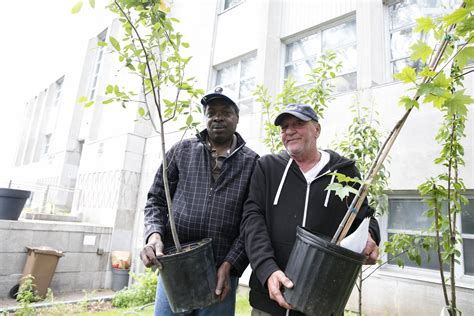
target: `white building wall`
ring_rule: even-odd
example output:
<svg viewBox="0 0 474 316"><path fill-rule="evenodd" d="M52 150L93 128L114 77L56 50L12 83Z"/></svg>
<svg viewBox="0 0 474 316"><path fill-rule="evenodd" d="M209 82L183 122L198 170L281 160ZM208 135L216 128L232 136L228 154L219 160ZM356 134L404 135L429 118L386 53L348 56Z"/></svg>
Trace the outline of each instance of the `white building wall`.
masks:
<svg viewBox="0 0 474 316"><path fill-rule="evenodd" d="M361 104L374 106L380 114L379 120L383 131L387 134L405 112L398 104L399 97L406 93L407 86L391 81L387 68L385 21L386 8L381 0L348 1L344 0L322 1L298 0L289 1L247 0L221 13L222 1L198 1L174 0L171 13L182 21L177 26L191 46L183 54L194 56L187 71L187 76L197 76L198 86L206 90L214 86L215 69L248 54L256 54L256 78L258 84L264 83L275 96L282 87L285 43L330 25L349 16L355 16L357 21L358 83L360 91L337 95L330 104L321 123L323 130L318 144L323 148L333 147L333 143L341 140L352 117L348 107L355 102L356 95ZM127 86L127 90L139 90L139 81L127 75L115 76L115 70L120 67L114 54L107 54L102 65L102 77L97 89L98 99L93 107L86 109L75 103L78 97L87 93L95 56L87 50L85 59L65 77L58 122L55 129L49 162L42 162L42 171L38 171L31 165L20 170L25 174L34 171L39 178L60 172L61 183L76 184L78 191L74 197L73 212L82 215L84 221L115 227L111 248L133 248L135 267L139 266L138 252L143 244L143 209L148 191L161 161L160 138L156 135L150 136L150 125L136 117L136 106L130 105L125 110L118 104L103 105L105 85L111 83ZM413 111L392 150L390 168L390 187L394 190L414 190L426 178L441 171L431 163L441 148L433 141L440 122L440 115L428 106ZM400 270L395 267L375 273L364 288L364 310L367 315L430 315L440 308L434 302L433 309L406 303L410 298L426 305L439 300L431 298L440 291L436 275L430 272L428 277L419 278L421 269ZM249 146L261 154L268 153L261 142L263 117L257 103L252 113L240 116L238 131L245 137ZM473 146L474 116L472 106L466 126L465 155L466 164L461 173L468 188L474 190ZM459 301L466 315L473 311L468 298L473 295L474 279L465 276L460 284ZM176 131L182 124L167 125L167 149L181 138L181 133ZM79 131L87 111L94 111L89 130L81 135ZM471 95L473 91L472 75L468 77L466 87ZM109 30L109 34L119 34L118 24L114 23ZM386 217L379 221L386 239ZM85 139L82 155L78 152L80 138ZM356 298L352 295L349 307L356 308ZM30 155L21 144L22 159ZM95 45L97 39L91 39L89 48ZM28 129L33 130L38 127L31 122ZM185 137L193 137L191 131Z"/></svg>

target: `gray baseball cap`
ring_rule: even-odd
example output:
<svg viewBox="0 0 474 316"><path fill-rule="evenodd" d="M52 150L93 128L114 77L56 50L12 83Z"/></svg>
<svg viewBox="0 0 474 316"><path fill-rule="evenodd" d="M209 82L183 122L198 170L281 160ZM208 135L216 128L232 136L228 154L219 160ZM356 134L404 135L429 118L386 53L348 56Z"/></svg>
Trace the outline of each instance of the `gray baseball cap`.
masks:
<svg viewBox="0 0 474 316"><path fill-rule="evenodd" d="M296 117L304 121L308 121L312 120L318 122L318 118L313 108L309 105L301 103L294 104L289 104L279 113L274 122L274 125L280 126L283 120L284 116L288 114Z"/></svg>

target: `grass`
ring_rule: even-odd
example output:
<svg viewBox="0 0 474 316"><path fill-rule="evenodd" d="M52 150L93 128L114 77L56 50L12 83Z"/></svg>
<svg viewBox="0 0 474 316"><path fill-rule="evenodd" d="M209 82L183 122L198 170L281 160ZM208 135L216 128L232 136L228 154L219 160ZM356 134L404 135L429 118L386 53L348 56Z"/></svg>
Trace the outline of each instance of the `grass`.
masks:
<svg viewBox="0 0 474 316"><path fill-rule="evenodd" d="M239 286L237 291L236 302L236 308L235 315L238 316L247 316L251 314L251 306L249 305L248 294L248 288L246 287Z"/></svg>

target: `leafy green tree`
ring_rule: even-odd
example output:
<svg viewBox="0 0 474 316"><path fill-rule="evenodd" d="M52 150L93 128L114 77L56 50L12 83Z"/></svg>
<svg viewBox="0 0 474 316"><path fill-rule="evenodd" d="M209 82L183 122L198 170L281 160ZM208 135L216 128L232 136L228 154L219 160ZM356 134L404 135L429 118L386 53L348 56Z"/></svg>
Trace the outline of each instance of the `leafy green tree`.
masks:
<svg viewBox="0 0 474 316"><path fill-rule="evenodd" d="M464 165L464 149L462 142L465 137L465 127L468 111L468 104L474 103L473 99L462 90L464 77L469 71L463 72L464 67L474 58L473 36L474 24L474 1L466 1L462 6L451 13L438 19L424 18L417 20L418 24L417 31L433 32L436 37L443 40L439 48L434 48L425 43L419 42L412 46L412 60L420 59L424 62L434 61L435 66L439 61L444 65L436 73L433 67L425 67L418 75L423 79L418 84L415 69L407 67L395 77L406 83L414 85L415 97L411 98L407 96L401 98L400 103L406 107L408 112L414 107L418 108L422 104L432 104L443 115L443 120L436 136L436 140L441 146L441 151L434 163L443 167L443 172L428 179L418 187L420 193L428 207L426 215L432 222L431 227L421 236L412 236L404 234L395 234L385 246L385 251L392 255L398 252L407 252L409 260L415 261L419 266L422 262L421 252L435 249L437 258L444 299L448 311L451 316L462 314L457 308L456 297L456 285L455 264L459 261L460 253L456 247L463 241L456 225L456 220L467 200L463 194L466 189L464 182L459 173L459 168ZM447 267L449 277L447 277L444 267ZM399 260L399 265L403 265L403 261Z"/></svg>
<svg viewBox="0 0 474 316"><path fill-rule="evenodd" d="M172 121L177 121L179 117L185 118L185 129L194 128L201 123L195 122L192 115L194 111L200 111L199 107L193 107L193 101L205 92L200 89L195 88L196 81L194 77L186 77L185 70L191 59L182 55L182 50L189 47L189 43L185 42L181 33L175 30L174 25L179 20L168 16L169 9L163 0L115 0L108 3L107 8L117 15L122 27L123 33L122 38L109 37L108 42L98 42L98 46L110 46L118 56L119 61L124 68L141 79L142 90L138 92L128 91L124 88L117 85L108 85L105 92L110 98L102 102L106 104L118 101L124 107L133 102L139 102L138 112L142 117L149 120L161 138L161 148L163 155L163 177L170 222L173 238L177 251L181 251L181 246L177 234L175 226L167 174L167 167L169 163L165 154L166 150L165 135L165 124ZM82 7L82 0L71 9L72 13L78 13ZM93 101L83 97L78 101L85 102L85 106L91 106ZM138 95L143 96L141 101L133 99ZM89 0L89 4L94 8L95 0Z"/></svg>
<svg viewBox="0 0 474 316"><path fill-rule="evenodd" d="M262 85L258 85L254 93L257 102L260 102L262 106L262 112L265 117L265 121L264 126L265 134L263 142L272 153L279 153L284 147L280 140L280 132L278 127L273 124L274 119L284 106L294 103L303 103L312 105L319 118L324 118L324 112L329 103L334 86L331 80L336 77L335 72L341 69L342 64L337 61L335 53L328 51L317 60L315 65L306 76L309 82L304 86L298 86L296 80L290 77L284 81L283 91L273 98L269 95L267 88Z"/></svg>
<svg viewBox="0 0 474 316"><path fill-rule="evenodd" d="M336 147L343 155L355 161L356 165L360 172L362 178L365 178L382 145L382 135L380 131L380 125L378 121L378 113L375 109L374 104L370 106L364 106L360 104L358 95L356 95L356 103L350 107L354 117L345 134L340 142ZM375 210L378 215L382 215L387 209L387 195L385 192L388 188L388 181L389 175L384 165L380 169L369 188L367 197L369 205ZM370 274L364 278L363 271L361 268L356 285L359 295L359 315L362 315L362 292L363 282ZM353 193L358 194L355 188Z"/></svg>

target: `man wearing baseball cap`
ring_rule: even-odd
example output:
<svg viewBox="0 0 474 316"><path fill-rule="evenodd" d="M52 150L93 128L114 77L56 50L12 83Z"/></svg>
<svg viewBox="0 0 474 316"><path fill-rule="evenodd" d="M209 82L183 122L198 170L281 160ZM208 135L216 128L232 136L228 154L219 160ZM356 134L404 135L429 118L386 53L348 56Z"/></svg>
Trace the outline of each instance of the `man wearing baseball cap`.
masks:
<svg viewBox="0 0 474 316"><path fill-rule="evenodd" d="M213 252L216 260L217 280L215 294L220 298L219 302L195 312L191 315L234 315L236 291L238 280L248 264L240 229L243 205L248 193L247 189L258 155L246 146L245 142L236 130L239 119L239 108L232 93L223 87L216 87L201 99L207 127L193 138L181 141L173 146L167 154L169 163L168 174L179 239L184 243L212 237ZM139 255L146 266L160 265L159 257L163 255L163 249L174 245L167 219L167 208L163 183L161 166L156 174L154 182L148 194L148 198L145 208L145 235L146 245ZM163 316L174 315L170 308L161 280L159 278L155 306L155 315Z"/></svg>
<svg viewBox="0 0 474 316"><path fill-rule="evenodd" d="M259 159L252 177L249 189L249 196L244 206L242 228L245 238L245 246L252 269L250 281L250 303L253 308L252 315L257 316L280 315L302 315L286 302L281 291L282 287L291 288L293 283L284 273L296 236L296 226L302 226L309 230L332 238L345 214L354 196L346 197L343 201L325 188L336 179L331 173L336 172L352 177L361 177L353 161L343 157L331 150L320 150L317 145L321 129L317 115L311 106L298 103L286 106L275 119L274 124L281 129L281 140L286 150L277 155L266 155ZM375 263L378 256L378 245L380 241L379 226L365 200L352 227L352 231L356 229L365 217L370 217L370 235L363 253L368 257L368 263Z"/></svg>

